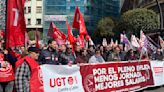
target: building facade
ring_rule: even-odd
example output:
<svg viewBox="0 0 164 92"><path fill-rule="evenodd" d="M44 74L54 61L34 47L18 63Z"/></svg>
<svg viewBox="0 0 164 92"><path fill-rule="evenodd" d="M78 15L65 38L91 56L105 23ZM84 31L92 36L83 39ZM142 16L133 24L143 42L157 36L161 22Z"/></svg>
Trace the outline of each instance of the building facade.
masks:
<svg viewBox="0 0 164 92"><path fill-rule="evenodd" d="M47 34L49 28L50 22L54 22L57 27L62 31L65 33L67 33L67 29L65 23L66 20L68 20L69 24L72 25L72 22L74 17L74 13L76 6L78 6L80 10L83 14L84 16L84 20L85 20L88 33L91 34L96 30L96 26L98 21L99 20L103 17L108 16L115 17L119 17L120 11L120 0L44 0L43 3L43 30L44 35L48 35ZM72 32L76 32L78 31L74 31Z"/></svg>
<svg viewBox="0 0 164 92"><path fill-rule="evenodd" d="M41 31L43 30L43 25L42 27L43 22L42 18L43 20L43 1L41 0L26 0L25 3L24 11L25 15L26 25L27 31L32 31L36 30Z"/></svg>
<svg viewBox="0 0 164 92"><path fill-rule="evenodd" d="M0 30L3 29L4 31L6 23L5 21L6 17L5 18L6 14L6 0L0 0Z"/></svg>

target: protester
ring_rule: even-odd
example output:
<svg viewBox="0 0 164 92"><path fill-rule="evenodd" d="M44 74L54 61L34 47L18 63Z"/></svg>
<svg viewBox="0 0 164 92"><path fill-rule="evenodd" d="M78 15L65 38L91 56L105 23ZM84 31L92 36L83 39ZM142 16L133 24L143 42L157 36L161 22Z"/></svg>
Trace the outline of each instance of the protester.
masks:
<svg viewBox="0 0 164 92"><path fill-rule="evenodd" d="M29 47L28 52L29 52L28 56L23 57L23 58L18 60L16 63L16 69L15 78L15 82L16 92L30 92L30 79L32 75L32 70L38 66L38 62L37 62L40 50L38 48L34 47Z"/></svg>
<svg viewBox="0 0 164 92"><path fill-rule="evenodd" d="M60 62L63 66L64 65L70 64L74 64L75 58L73 54L72 53L72 45L68 44L70 45L67 45L67 48L64 44L61 49L62 51L60 53L60 58L59 56Z"/></svg>
<svg viewBox="0 0 164 92"><path fill-rule="evenodd" d="M154 54L153 52L152 59L153 60L157 60L162 61L164 58L163 53L162 53L160 48L157 48L156 52Z"/></svg>
<svg viewBox="0 0 164 92"><path fill-rule="evenodd" d="M80 51L80 55L76 57L75 62L75 64L82 63L88 63L89 57L89 56L86 49L83 49Z"/></svg>
<svg viewBox="0 0 164 92"><path fill-rule="evenodd" d="M82 48L81 48L79 44L76 44L75 47L75 53L77 58L79 55L81 55L80 52Z"/></svg>
<svg viewBox="0 0 164 92"><path fill-rule="evenodd" d="M120 55L121 61L125 61L125 57L126 53L123 48L123 44L120 44L118 45L120 49Z"/></svg>
<svg viewBox="0 0 164 92"><path fill-rule="evenodd" d="M102 56L103 56L104 60L107 61L112 60L110 59L112 52L112 47L109 45L108 44L105 48L105 50Z"/></svg>
<svg viewBox="0 0 164 92"><path fill-rule="evenodd" d="M117 46L115 46L113 50L112 59L112 61L121 61L120 52L120 48Z"/></svg>
<svg viewBox="0 0 164 92"><path fill-rule="evenodd" d="M0 92L13 92L14 82L14 71L13 67L14 67L12 63L11 65L11 62L7 59L7 55L5 54L7 54L6 50L4 50L0 52Z"/></svg>
<svg viewBox="0 0 164 92"><path fill-rule="evenodd" d="M125 59L126 61L131 60L137 60L137 58L133 50L131 48L126 54Z"/></svg>
<svg viewBox="0 0 164 92"><path fill-rule="evenodd" d="M68 44L67 46L66 53L67 58L68 56L68 60L67 64L74 64L75 62L75 57L73 52L72 51L73 48L71 44Z"/></svg>
<svg viewBox="0 0 164 92"><path fill-rule="evenodd" d="M92 56L91 57L89 60L89 63L104 63L105 61L101 55L100 49L98 48L96 49L95 50L95 54Z"/></svg>
<svg viewBox="0 0 164 92"><path fill-rule="evenodd" d="M40 54L38 60L40 65L41 64L49 64L58 65L60 61L59 60L58 45L56 41L52 39L51 38L48 42L48 48L44 50L42 50Z"/></svg>
<svg viewBox="0 0 164 92"><path fill-rule="evenodd" d="M89 45L88 52L88 53L90 57L94 55L95 54L95 50L93 45L91 45L90 47Z"/></svg>

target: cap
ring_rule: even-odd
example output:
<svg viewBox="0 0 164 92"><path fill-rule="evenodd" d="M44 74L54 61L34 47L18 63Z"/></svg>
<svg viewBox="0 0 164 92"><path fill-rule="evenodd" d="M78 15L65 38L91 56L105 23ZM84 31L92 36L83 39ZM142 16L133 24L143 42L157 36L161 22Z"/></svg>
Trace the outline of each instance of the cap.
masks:
<svg viewBox="0 0 164 92"><path fill-rule="evenodd" d="M34 52L39 53L40 51L40 49L35 47L29 47L28 50L28 52Z"/></svg>

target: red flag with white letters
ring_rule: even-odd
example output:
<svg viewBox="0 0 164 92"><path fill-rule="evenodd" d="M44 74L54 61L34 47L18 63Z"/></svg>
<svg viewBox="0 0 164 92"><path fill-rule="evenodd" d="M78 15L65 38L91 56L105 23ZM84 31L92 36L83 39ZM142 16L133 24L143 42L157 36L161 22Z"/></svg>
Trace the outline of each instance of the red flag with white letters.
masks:
<svg viewBox="0 0 164 92"><path fill-rule="evenodd" d="M11 47L24 46L25 44L25 37L26 27L24 15L24 4L25 0L8 0L7 7L7 21L6 36L7 34L6 38L7 36L6 41L6 46L7 48Z"/></svg>

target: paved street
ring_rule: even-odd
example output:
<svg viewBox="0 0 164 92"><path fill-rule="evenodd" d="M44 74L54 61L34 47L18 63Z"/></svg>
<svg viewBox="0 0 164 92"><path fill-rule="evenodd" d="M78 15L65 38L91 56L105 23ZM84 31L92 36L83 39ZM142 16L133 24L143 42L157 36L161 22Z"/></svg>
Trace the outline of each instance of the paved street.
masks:
<svg viewBox="0 0 164 92"><path fill-rule="evenodd" d="M143 91L143 92L164 92L164 87L158 87L154 88L149 88ZM142 92L142 91L138 91L141 92Z"/></svg>
<svg viewBox="0 0 164 92"><path fill-rule="evenodd" d="M148 90L143 91L145 92L164 92L164 87L157 87L159 88L155 88Z"/></svg>

